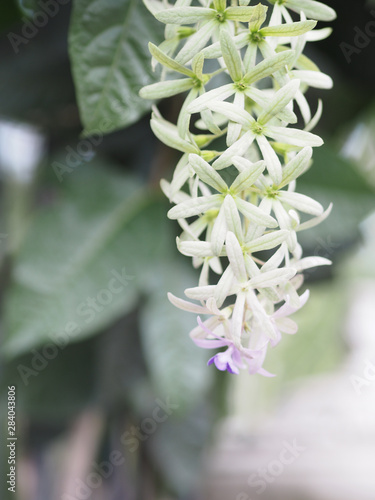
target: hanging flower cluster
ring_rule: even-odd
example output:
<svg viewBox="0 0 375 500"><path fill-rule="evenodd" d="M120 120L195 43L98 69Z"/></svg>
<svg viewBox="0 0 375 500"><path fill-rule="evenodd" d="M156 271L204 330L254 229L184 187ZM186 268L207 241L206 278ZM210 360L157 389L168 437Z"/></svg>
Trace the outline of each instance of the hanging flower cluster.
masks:
<svg viewBox="0 0 375 500"><path fill-rule="evenodd" d="M330 33L330 28L314 29L318 20L332 21L336 13L329 7L315 0L271 0L272 12L264 4L250 5L250 0L201 0L194 6L192 0L176 0L174 6L160 0L144 0L147 7L158 20L166 24L165 39L159 47L149 43L153 66L162 65L162 81L142 88L140 95L147 99L160 99L188 91L176 124L166 121L155 107L151 122L152 130L163 143L183 153L170 183L164 180L161 184L164 193L175 205L168 213L169 219L177 219L183 231L177 241L179 252L192 258L194 267L201 268L198 286L184 291L189 301L169 295L169 299L175 306L198 315L198 326L189 333L196 345L205 348L226 348L208 361L221 370L237 373L243 368L251 372L271 376L262 366L268 346L277 345L283 333L296 334L297 324L288 317L304 305L308 298L308 291L298 294L303 281L302 271L311 267L330 264L329 260L318 257L302 258L302 250L297 238L297 233L317 225L329 215L331 205L325 212L320 203L296 191L296 180L311 166L312 148L323 145L322 139L311 132L323 112L320 100L314 116L304 95L309 87L332 88L332 80L302 53L307 42L325 39ZM298 14L299 21L294 21L289 9ZM199 117L193 125L192 115ZM290 126L299 122L300 128Z"/></svg>

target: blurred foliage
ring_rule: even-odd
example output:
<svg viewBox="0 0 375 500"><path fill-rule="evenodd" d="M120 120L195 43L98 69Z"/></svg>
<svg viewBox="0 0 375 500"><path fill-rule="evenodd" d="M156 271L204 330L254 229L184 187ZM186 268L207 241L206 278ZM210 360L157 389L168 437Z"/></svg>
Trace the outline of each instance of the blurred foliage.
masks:
<svg viewBox="0 0 375 500"><path fill-rule="evenodd" d="M5 27L6 31L1 39L0 50L3 69L0 73L0 103L1 115L10 119L23 120L39 126L53 136L61 138L66 141L67 133L74 129L78 130L80 126L78 114L75 101L74 88L70 73L70 66L67 51L67 31L69 19L69 5L62 5L57 15L51 18L45 27L37 30L36 35L26 40L24 44L19 45L16 55L8 38L9 32L21 37L24 26L23 20ZM0 11L3 12L3 4Z"/></svg>
<svg viewBox="0 0 375 500"><path fill-rule="evenodd" d="M375 145L373 140L375 131L375 101L372 101L368 108L365 112L361 113L358 117L356 122L347 124L338 139L338 145L341 149L342 155L353 163L363 178L365 182L372 186L375 192Z"/></svg>
<svg viewBox="0 0 375 500"><path fill-rule="evenodd" d="M31 18L36 11L40 10L40 3L36 0L17 0L17 3L22 13Z"/></svg>
<svg viewBox="0 0 375 500"><path fill-rule="evenodd" d="M356 241L359 236L358 225L374 208L374 191L371 186L360 174L353 163L341 157L328 143L321 148L317 148L314 152L314 159L312 167L304 174L298 182L299 189L304 193L320 201L326 208L332 201L333 205L332 212L328 220L311 230L300 233L300 239L302 244L308 251L318 255L330 258L343 247Z"/></svg>
<svg viewBox="0 0 375 500"><path fill-rule="evenodd" d="M119 175L111 171L109 165L104 169L100 169L92 162L83 165L72 175L66 177L55 194L54 202L35 213L21 250L14 262L14 278L7 293L5 323L7 334L4 347L5 353L16 355L47 341L71 322L76 322L79 333L72 335L72 339L78 340L96 332L133 308L140 290L144 289L153 270L162 258L168 258L168 227L165 223L165 208L147 188L130 176ZM87 299L92 295L97 301L101 290L107 290L102 297L104 306L87 305ZM107 289L112 278L118 283L114 286L122 291L114 293Z"/></svg>

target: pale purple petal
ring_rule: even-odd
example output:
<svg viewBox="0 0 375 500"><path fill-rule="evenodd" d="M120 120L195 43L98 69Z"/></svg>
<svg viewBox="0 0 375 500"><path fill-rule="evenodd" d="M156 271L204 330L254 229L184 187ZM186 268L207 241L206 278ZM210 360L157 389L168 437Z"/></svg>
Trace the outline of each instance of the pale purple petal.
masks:
<svg viewBox="0 0 375 500"><path fill-rule="evenodd" d="M199 347L209 349L213 349L225 346L228 346L230 343L230 341L223 339L224 340L214 339L211 340L207 339L201 339L193 338L194 343Z"/></svg>
<svg viewBox="0 0 375 500"><path fill-rule="evenodd" d="M219 353L214 356L208 361L208 365L214 363L217 369L221 371L227 370L232 374L239 374L239 371L232 358L232 352L233 348L229 347L225 352Z"/></svg>

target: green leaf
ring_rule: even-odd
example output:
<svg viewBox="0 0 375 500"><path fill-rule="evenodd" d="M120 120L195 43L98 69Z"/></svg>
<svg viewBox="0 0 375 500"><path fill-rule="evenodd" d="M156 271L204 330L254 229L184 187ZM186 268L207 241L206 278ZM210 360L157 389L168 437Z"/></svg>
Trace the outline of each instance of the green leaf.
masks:
<svg viewBox="0 0 375 500"><path fill-rule="evenodd" d="M150 38L159 43L162 37L162 27L147 10L139 0L76 0L74 4L69 36L69 48L73 74L81 117L84 127L84 133L88 135L98 129L102 132L109 132L126 126L137 121L142 115L150 109L151 104L139 97L138 93L141 87L157 81L157 76L152 73L147 45Z"/></svg>
<svg viewBox="0 0 375 500"><path fill-rule="evenodd" d="M173 402L179 406L177 413L182 412L197 401L207 389L211 374L206 363L210 356L208 351L197 348L189 336L189 331L197 325L197 320L195 315L181 311L170 304L167 298L168 291L182 298L185 287L193 286L196 279L195 273L180 259L176 259L157 271L157 287L140 312L141 337L146 360L154 383L156 392L170 397Z"/></svg>
<svg viewBox="0 0 375 500"><path fill-rule="evenodd" d="M75 341L93 335L133 308L138 298L140 290L149 288L150 276L160 257L168 254L166 243L171 239L163 234L168 227L165 215L166 208L133 178L113 173L110 169L98 170L92 162L65 177L60 199L51 206L38 211L14 263L13 281L5 296L4 324L6 332L3 348L5 354L12 356L25 352L31 348L54 340L58 334Z"/></svg>

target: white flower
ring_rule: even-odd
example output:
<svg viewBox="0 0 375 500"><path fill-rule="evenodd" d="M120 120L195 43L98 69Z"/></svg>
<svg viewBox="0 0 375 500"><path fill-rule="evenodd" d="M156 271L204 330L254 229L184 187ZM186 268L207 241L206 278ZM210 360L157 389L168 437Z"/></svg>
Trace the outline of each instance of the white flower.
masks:
<svg viewBox="0 0 375 500"><path fill-rule="evenodd" d="M188 91L176 125L164 120L155 107L150 124L156 136L168 146L182 153L170 183L163 179L160 186L173 204L167 217L177 220L182 230L176 244L181 253L192 258L194 267L201 267L198 285L185 290L185 295L195 303L169 295L169 299L177 308L205 317L189 334L194 342L202 348L226 347L225 351L217 353L208 361L219 369L235 373L242 369L270 376L263 366L268 346L275 346L281 339L282 333L295 334L298 326L288 317L304 305L308 298L308 291L300 295L304 271L312 267L331 264L329 260L315 256L303 257L297 234L322 222L330 213L332 205L325 211L319 202L297 191L297 181L311 165L313 148L324 144L320 137L311 133L322 113L321 100L313 117L305 93L309 87L329 89L333 81L302 53L307 42L322 39L330 34L330 28L315 29L318 20L334 20L335 14L331 8L314 0L272 0L272 12L267 25L267 7L261 4L249 7L249 0L241 0L237 6L224 0L200 0L201 6L191 5L191 0L177 0L173 6L166 1L144 0L147 6L157 19L166 24L165 40L159 47L149 44L154 63L163 65L162 81L144 88L141 92L142 97L156 99ZM297 104L305 124L305 129L289 126L298 123L294 108ZM204 73L206 59L216 60L217 71ZM214 141L225 135L227 147L222 151L216 151ZM202 133L192 133L191 116L196 113L201 115L195 125ZM219 73L226 75L228 83L214 86ZM300 21L293 21L288 9L300 14ZM204 88L210 80L211 91ZM218 276L213 282L211 270Z"/></svg>

